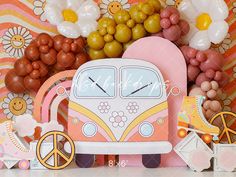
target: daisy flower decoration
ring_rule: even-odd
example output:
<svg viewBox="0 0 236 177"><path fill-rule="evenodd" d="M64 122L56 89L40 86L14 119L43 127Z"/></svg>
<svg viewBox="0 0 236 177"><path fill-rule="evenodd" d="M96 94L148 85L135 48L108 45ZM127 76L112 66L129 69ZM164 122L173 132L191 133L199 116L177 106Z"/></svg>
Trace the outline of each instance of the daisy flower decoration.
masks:
<svg viewBox="0 0 236 177"><path fill-rule="evenodd" d="M229 25L225 20L228 16L229 13L227 5L224 0L182 0L178 7L182 17L189 22L190 26L190 32L186 37L185 42L188 43L193 48L200 50L206 50L210 48L212 42L214 44L219 44L224 40L228 33Z"/></svg>
<svg viewBox="0 0 236 177"><path fill-rule="evenodd" d="M100 6L102 15L106 17L110 17L112 18L115 13L123 9L126 10L128 10L129 9L131 5L128 2L128 0L102 0L102 1L99 6Z"/></svg>
<svg viewBox="0 0 236 177"><path fill-rule="evenodd" d="M45 10L45 14L46 18L52 25L56 25L57 27L58 32L66 37L71 38L76 38L80 36L87 37L89 34L97 29L97 21L96 21L100 16L100 10L98 6L94 1L90 0L47 0L44 10Z"/></svg>
<svg viewBox="0 0 236 177"><path fill-rule="evenodd" d="M2 108L4 113L7 117L7 118L11 119L15 119L16 116L22 115L27 113L28 114L32 114L32 111L33 107L32 102L33 102L31 98L28 94L19 94L9 93L5 99L4 97L3 103L2 101L1 108Z"/></svg>

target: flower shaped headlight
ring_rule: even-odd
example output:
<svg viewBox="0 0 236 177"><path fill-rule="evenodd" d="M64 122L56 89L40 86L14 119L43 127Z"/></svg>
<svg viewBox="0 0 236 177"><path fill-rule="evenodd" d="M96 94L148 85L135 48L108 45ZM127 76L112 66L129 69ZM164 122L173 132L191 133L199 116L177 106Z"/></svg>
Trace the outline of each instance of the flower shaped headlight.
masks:
<svg viewBox="0 0 236 177"><path fill-rule="evenodd" d="M229 27L225 20L229 15L227 4L222 0L182 0L178 7L178 11L179 10L183 18L189 22L191 28L189 33L186 38L186 42L189 42L190 47L200 50L205 50L210 48L211 43L218 44L222 42L227 35Z"/></svg>
<svg viewBox="0 0 236 177"><path fill-rule="evenodd" d="M91 32L96 30L97 26L97 22L96 21L100 16L100 10L97 4L91 0L85 0L87 1L81 0L47 0L47 2L45 8L45 15L47 20L52 24L57 26L57 28L58 32L66 37L71 38L76 38L80 36L87 37Z"/></svg>

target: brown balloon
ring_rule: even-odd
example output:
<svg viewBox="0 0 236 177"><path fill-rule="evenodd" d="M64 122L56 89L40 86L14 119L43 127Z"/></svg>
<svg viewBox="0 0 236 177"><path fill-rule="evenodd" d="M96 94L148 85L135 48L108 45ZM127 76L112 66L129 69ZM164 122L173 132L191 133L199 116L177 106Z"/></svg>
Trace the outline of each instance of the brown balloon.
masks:
<svg viewBox="0 0 236 177"><path fill-rule="evenodd" d="M72 67L74 69L78 69L80 66L88 61L88 57L86 53L79 53L81 54L77 54L75 60L75 61Z"/></svg>
<svg viewBox="0 0 236 177"><path fill-rule="evenodd" d="M44 53L44 54L49 52L49 46L47 45L43 45L39 47L39 51L42 53Z"/></svg>
<svg viewBox="0 0 236 177"><path fill-rule="evenodd" d="M40 55L41 60L46 64L48 65L52 65L56 63L57 55L57 53L55 49L50 49L49 53L43 54Z"/></svg>
<svg viewBox="0 0 236 177"><path fill-rule="evenodd" d="M71 53L66 53L62 51L60 51L57 56L57 60L58 64L64 67L65 68L67 68L72 66L75 60L75 58L74 54L70 52Z"/></svg>
<svg viewBox="0 0 236 177"><path fill-rule="evenodd" d="M24 79L24 84L26 89L31 90L37 91L40 87L41 85L41 80L39 79L34 79L29 76L26 76Z"/></svg>
<svg viewBox="0 0 236 177"><path fill-rule="evenodd" d="M53 40L50 35L49 35L45 33L43 33L39 34L39 35L36 39L36 41L39 48L41 45L48 45L50 48L53 47Z"/></svg>
<svg viewBox="0 0 236 177"><path fill-rule="evenodd" d="M57 35L53 38L54 42L54 48L57 50L55 51L60 51L64 42L65 37L61 35Z"/></svg>
<svg viewBox="0 0 236 177"><path fill-rule="evenodd" d="M39 59L40 53L38 49L35 45L29 45L25 50L25 54L26 58L32 61L35 61Z"/></svg>
<svg viewBox="0 0 236 177"><path fill-rule="evenodd" d="M23 59L19 59L15 62L14 67L15 70L18 76L26 76L28 73L26 67L29 63L30 65L30 61L25 58L21 58Z"/></svg>
<svg viewBox="0 0 236 177"><path fill-rule="evenodd" d="M19 76L17 75L15 70L13 69L12 69L6 74L5 79L5 84L8 90L14 93L22 93L26 91L26 89L24 85L24 77Z"/></svg>
<svg viewBox="0 0 236 177"><path fill-rule="evenodd" d="M33 70L30 74L29 76L34 79L39 79L40 78L40 74L39 70Z"/></svg>
<svg viewBox="0 0 236 177"><path fill-rule="evenodd" d="M39 67L40 65L39 72L40 72L40 76L43 77L47 76L47 75L49 71L48 67L41 61L38 61Z"/></svg>

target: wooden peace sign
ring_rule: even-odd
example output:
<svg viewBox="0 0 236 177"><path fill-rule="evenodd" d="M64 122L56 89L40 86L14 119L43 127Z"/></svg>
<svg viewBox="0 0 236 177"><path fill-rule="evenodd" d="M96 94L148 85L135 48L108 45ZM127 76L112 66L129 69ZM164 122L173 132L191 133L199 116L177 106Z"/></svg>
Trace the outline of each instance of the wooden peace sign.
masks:
<svg viewBox="0 0 236 177"><path fill-rule="evenodd" d="M231 112L221 112L217 114L210 120L210 122L211 124L219 127L220 129L219 140L215 141L215 143L223 143L232 144L236 144L236 131L231 128L233 128L233 124L236 123L236 114Z"/></svg>
<svg viewBox="0 0 236 177"><path fill-rule="evenodd" d="M72 162L75 152L75 148L73 140L67 135L63 132L57 131L52 131L43 135L40 139L37 144L36 154L39 161L43 166L49 169L57 170L62 169L66 167ZM41 147L44 141L47 141L44 139L51 137L52 135L53 141L53 149L44 157L42 157L41 152ZM71 149L71 153L69 157L63 152L59 149L59 145L58 136L63 137L70 145ZM48 163L47 162L52 156L54 160L54 164L52 165L51 165ZM62 164L60 164L60 162L59 157L60 157L63 159L64 163Z"/></svg>

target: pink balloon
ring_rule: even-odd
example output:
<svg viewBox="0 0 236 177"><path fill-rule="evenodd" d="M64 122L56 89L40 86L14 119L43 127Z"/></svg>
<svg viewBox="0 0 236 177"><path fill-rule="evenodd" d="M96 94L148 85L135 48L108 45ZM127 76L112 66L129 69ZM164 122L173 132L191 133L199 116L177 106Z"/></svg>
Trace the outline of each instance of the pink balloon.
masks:
<svg viewBox="0 0 236 177"><path fill-rule="evenodd" d="M206 77L205 73L200 73L197 77L195 82L197 86L200 86L202 82L206 81L210 81L210 79Z"/></svg>
<svg viewBox="0 0 236 177"><path fill-rule="evenodd" d="M163 36L167 39L173 42L173 41L177 41L181 36L181 30L179 26L178 25L174 25L170 27L171 28L165 29L163 31Z"/></svg>
<svg viewBox="0 0 236 177"><path fill-rule="evenodd" d="M171 25L171 21L169 19L165 18L161 20L160 23L162 28L165 29L169 28Z"/></svg>
<svg viewBox="0 0 236 177"><path fill-rule="evenodd" d="M190 65L188 65L188 77L189 81L195 81L195 80L200 72L200 69L197 67Z"/></svg>
<svg viewBox="0 0 236 177"><path fill-rule="evenodd" d="M201 63L200 68L203 72L205 72L209 69L213 69L215 71L221 70L222 68L224 58L223 57L220 53L214 50L210 49L204 52L206 54L207 58L207 60L206 61Z"/></svg>
<svg viewBox="0 0 236 177"><path fill-rule="evenodd" d="M174 25L178 24L180 19L180 15L178 14L173 14L170 16L170 20L173 25Z"/></svg>
<svg viewBox="0 0 236 177"><path fill-rule="evenodd" d="M188 34L190 30L190 26L187 21L183 20L180 20L179 23L180 29L181 27L182 34L183 36Z"/></svg>
<svg viewBox="0 0 236 177"><path fill-rule="evenodd" d="M215 71L211 69L207 70L205 73L207 78L208 77L209 79L213 79L215 76Z"/></svg>

